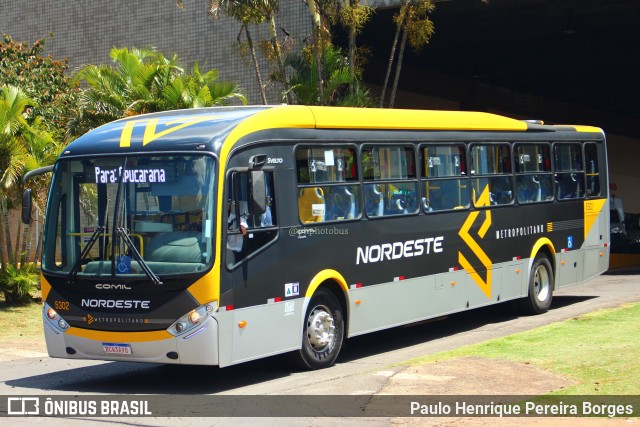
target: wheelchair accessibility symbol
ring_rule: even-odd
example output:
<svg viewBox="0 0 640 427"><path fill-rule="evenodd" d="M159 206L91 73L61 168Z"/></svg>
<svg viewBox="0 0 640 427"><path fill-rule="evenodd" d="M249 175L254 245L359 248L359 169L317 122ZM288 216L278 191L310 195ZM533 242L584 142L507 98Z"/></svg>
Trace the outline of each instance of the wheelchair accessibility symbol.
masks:
<svg viewBox="0 0 640 427"><path fill-rule="evenodd" d="M131 257L127 256L121 256L123 257L118 256L116 259L117 263L117 271L120 273L130 273L131 271Z"/></svg>
<svg viewBox="0 0 640 427"><path fill-rule="evenodd" d="M567 246L570 250L573 246L573 237L571 236L569 236L567 242Z"/></svg>

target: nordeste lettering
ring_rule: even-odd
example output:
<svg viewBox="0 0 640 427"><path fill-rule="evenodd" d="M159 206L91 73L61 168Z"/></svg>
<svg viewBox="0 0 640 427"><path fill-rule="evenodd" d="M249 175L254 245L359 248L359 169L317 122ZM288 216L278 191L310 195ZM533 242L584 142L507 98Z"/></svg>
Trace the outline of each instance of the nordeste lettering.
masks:
<svg viewBox="0 0 640 427"><path fill-rule="evenodd" d="M94 308L106 308L129 309L150 309L150 300L116 300L94 299L86 299L82 298L81 301L81 307Z"/></svg>
<svg viewBox="0 0 640 427"><path fill-rule="evenodd" d="M444 236L438 236L421 239L409 240L401 242L384 243L357 248L356 259L356 265L376 262L387 261L418 256L426 254L443 252L443 246Z"/></svg>

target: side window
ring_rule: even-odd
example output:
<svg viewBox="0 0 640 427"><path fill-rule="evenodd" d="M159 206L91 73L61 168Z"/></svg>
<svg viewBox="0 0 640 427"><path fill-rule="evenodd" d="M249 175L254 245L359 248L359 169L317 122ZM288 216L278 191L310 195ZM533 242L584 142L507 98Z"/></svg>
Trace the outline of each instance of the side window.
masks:
<svg viewBox="0 0 640 427"><path fill-rule="evenodd" d="M556 187L556 196L558 200L563 200L583 198L585 193L584 174L581 144L575 143L566 144L557 142L554 146L554 159Z"/></svg>
<svg viewBox="0 0 640 427"><path fill-rule="evenodd" d="M587 197L597 197L601 195L600 178L600 171L598 161L598 154L597 145L594 143L586 143L584 147L585 154L586 178L586 189Z"/></svg>
<svg viewBox="0 0 640 427"><path fill-rule="evenodd" d="M267 205L264 214L250 214L248 206L249 182L249 174L245 172L233 172L227 182L227 243L226 247L227 265L232 266L259 249L276 238L277 234L277 216L275 200L274 179L272 172L265 172L265 177L267 197Z"/></svg>
<svg viewBox="0 0 640 427"><path fill-rule="evenodd" d="M514 201L511 173L511 161L510 148L508 144L494 144L480 145L476 144L471 147L471 167L472 199L475 206L486 206L481 201L486 192L491 205L503 205L510 204Z"/></svg>
<svg viewBox="0 0 640 427"><path fill-rule="evenodd" d="M298 184L298 198L299 218L302 223L337 221L359 218L361 214L360 189L355 148L343 146L329 146L325 147L300 147L296 149L296 161Z"/></svg>
<svg viewBox="0 0 640 427"><path fill-rule="evenodd" d="M422 184L425 189L425 196L422 200L422 207L425 212L467 208L470 204L465 151L464 144L456 145L430 145L421 147L422 160L423 164L422 173Z"/></svg>
<svg viewBox="0 0 640 427"><path fill-rule="evenodd" d="M550 145L546 144L515 144L514 166L516 177L516 198L518 202L522 204L549 201L553 200L553 176L551 170Z"/></svg>
<svg viewBox="0 0 640 427"><path fill-rule="evenodd" d="M416 177L415 155L412 147L402 146L367 146L362 151L362 157L364 182L365 211L368 217L375 217L393 215L411 214L418 211L418 185Z"/></svg>

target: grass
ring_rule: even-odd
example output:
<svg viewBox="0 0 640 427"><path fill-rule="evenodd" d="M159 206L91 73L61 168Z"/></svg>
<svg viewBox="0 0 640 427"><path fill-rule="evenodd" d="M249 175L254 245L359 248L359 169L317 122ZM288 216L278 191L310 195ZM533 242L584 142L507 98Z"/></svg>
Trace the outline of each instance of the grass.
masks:
<svg viewBox="0 0 640 427"><path fill-rule="evenodd" d="M533 364L543 369L575 380L577 384L552 393L558 395L640 395L640 383L637 376L640 368L640 303L625 305L616 309L602 310L528 331L438 354L412 360L409 364L420 364L471 356Z"/></svg>
<svg viewBox="0 0 640 427"><path fill-rule="evenodd" d="M42 303L34 303L22 306L14 307L7 306L4 301L0 301L0 341L32 340L43 339L42 310Z"/></svg>

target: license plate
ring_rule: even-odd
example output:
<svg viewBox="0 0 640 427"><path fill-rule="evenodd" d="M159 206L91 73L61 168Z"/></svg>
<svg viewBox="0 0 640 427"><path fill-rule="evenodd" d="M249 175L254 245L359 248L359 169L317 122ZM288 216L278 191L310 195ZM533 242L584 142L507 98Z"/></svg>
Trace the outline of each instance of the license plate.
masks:
<svg viewBox="0 0 640 427"><path fill-rule="evenodd" d="M102 343L103 351L107 354L132 354L131 344L109 343Z"/></svg>

